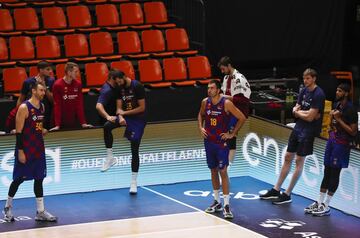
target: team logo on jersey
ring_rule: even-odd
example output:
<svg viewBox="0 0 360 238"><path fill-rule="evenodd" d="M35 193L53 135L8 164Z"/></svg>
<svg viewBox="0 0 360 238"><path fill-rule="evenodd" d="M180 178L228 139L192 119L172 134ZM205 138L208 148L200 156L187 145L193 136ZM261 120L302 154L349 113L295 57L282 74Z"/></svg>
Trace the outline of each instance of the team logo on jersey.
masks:
<svg viewBox="0 0 360 238"><path fill-rule="evenodd" d="M209 116L211 114L211 110L207 110L207 112L206 112Z"/></svg>

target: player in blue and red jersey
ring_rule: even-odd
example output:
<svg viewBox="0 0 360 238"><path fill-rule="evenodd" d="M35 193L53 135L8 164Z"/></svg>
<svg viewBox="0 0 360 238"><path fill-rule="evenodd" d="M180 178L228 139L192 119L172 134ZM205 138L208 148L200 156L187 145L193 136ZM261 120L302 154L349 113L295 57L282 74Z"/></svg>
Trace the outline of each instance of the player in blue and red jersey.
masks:
<svg viewBox="0 0 360 238"><path fill-rule="evenodd" d="M221 83L217 80L211 80L208 86L208 98L203 99L198 116L198 124L201 134L204 139L205 148L208 166L211 171L211 176L215 199L212 205L208 207L205 211L209 213L219 212L223 210L224 217L230 219L234 217L230 209L229 202L230 198L229 191L229 184L227 170L229 163L229 148L226 141L234 137L244 123L246 119L245 115L238 109L234 105L231 101L220 95ZM222 207L219 195L220 185L219 172L222 180L222 189L224 197L224 210ZM231 116L237 117L237 122L233 130L229 133L229 122Z"/></svg>
<svg viewBox="0 0 360 238"><path fill-rule="evenodd" d="M55 221L58 219L44 209L43 192L43 181L46 176L46 169L45 150L43 136L47 131L43 126L44 113L45 109L41 101L44 97L46 88L38 82L35 82L32 86L32 97L28 100L21 104L16 115L16 137L15 160L13 174L13 180L10 186L5 207L3 211L4 219L9 222L14 221L14 217L12 213L12 202L20 184L27 180L34 180L34 192L36 197L37 211L35 220L42 221Z"/></svg>
<svg viewBox="0 0 360 238"><path fill-rule="evenodd" d="M349 101L350 86L347 84L341 84L337 87L336 96L336 101L333 106L333 110L330 112L331 122L331 129L329 132L329 138L326 146L324 158L324 176L321 184L319 198L319 199L304 209L305 213L309 213L318 216L330 215L330 209L329 204L339 185L340 173L343 168L347 168L349 164L350 150L353 140L358 130L358 115L356 110L351 101Z"/></svg>
<svg viewBox="0 0 360 238"><path fill-rule="evenodd" d="M130 141L131 147L132 159L131 164L132 174L130 186L130 194L137 194L137 179L139 168L139 150L141 139L143 135L146 124L145 115L145 91L143 85L136 80L132 80L121 71L114 70L112 71L113 77L116 82L120 87L120 91L119 96L116 102L117 106L116 113L116 117L115 122L113 117L109 117L108 122L105 123L104 128L104 137L107 150L107 158L103 166L102 171L106 171L113 165L116 163L112 153L112 136L111 131L116 128L126 124L126 128L124 136ZM99 98L99 102L103 106L109 104L104 100ZM103 111L99 114L105 115ZM105 94L105 90L101 93ZM100 97L104 98L104 94Z"/></svg>

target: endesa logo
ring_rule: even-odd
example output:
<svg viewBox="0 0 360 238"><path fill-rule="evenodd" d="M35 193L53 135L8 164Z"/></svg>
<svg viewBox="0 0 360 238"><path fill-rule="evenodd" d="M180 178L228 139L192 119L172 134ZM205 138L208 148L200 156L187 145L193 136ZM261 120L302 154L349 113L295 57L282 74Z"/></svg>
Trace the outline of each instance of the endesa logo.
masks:
<svg viewBox="0 0 360 238"><path fill-rule="evenodd" d="M54 149L45 149L46 158L47 162L47 176L44 180L44 184L47 184L53 182L57 183L61 181L61 152L60 148L56 148ZM2 170L12 173L13 169L14 159L14 151L10 151L4 155L1 161L1 166ZM1 177L1 181L4 186L9 187L12 181L12 174L8 175L2 175Z"/></svg>
<svg viewBox="0 0 360 238"><path fill-rule="evenodd" d="M230 192L232 199L237 199L250 200L254 200L259 199L259 195L257 194L253 194L241 192L233 193ZM194 197L204 197L213 196L213 194L211 191L195 190L189 190L184 192L184 195ZM223 197L222 194L223 193L220 193L220 197Z"/></svg>

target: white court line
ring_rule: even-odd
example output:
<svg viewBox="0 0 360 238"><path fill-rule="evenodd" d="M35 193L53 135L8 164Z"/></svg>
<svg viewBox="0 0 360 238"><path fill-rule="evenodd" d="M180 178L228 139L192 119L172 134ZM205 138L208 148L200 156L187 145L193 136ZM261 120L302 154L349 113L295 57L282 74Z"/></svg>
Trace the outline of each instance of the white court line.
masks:
<svg viewBox="0 0 360 238"><path fill-rule="evenodd" d="M207 213L195 207L180 201L176 199L170 197L166 195L151 189L143 186L140 187L155 194L156 194L163 197L180 204L195 210L200 212L208 216L214 217L233 226L247 230L247 231L265 238L267 237L256 232L241 226L226 220L213 215Z"/></svg>
<svg viewBox="0 0 360 238"><path fill-rule="evenodd" d="M114 220L110 220L93 222L79 223L73 224L69 224L56 226L35 228L25 229L13 231L4 232L0 232L0 235L7 234L19 233L27 231L38 230L48 230L60 228L65 227L71 227L84 226L88 225L99 224L103 223L103 224L107 223L111 223L115 221L129 221L140 218L153 218L161 216L163 217L170 216L185 214L188 214L192 212L186 212L184 213L180 213L170 214L160 215L148 216L133 218L120 219Z"/></svg>

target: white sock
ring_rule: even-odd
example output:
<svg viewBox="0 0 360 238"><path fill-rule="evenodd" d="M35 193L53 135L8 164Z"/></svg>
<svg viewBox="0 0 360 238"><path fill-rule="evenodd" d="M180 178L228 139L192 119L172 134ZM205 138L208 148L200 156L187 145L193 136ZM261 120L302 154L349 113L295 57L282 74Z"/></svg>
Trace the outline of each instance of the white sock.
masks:
<svg viewBox="0 0 360 238"><path fill-rule="evenodd" d="M324 203L326 207L328 207L333 196L330 196L328 193L327 195Z"/></svg>
<svg viewBox="0 0 360 238"><path fill-rule="evenodd" d="M224 195L224 206L229 205L230 197L230 195L228 194L226 195Z"/></svg>
<svg viewBox="0 0 360 238"><path fill-rule="evenodd" d="M219 204L220 202L219 190L213 190L214 194L214 198Z"/></svg>
<svg viewBox="0 0 360 238"><path fill-rule="evenodd" d="M12 205L13 197L8 196L8 197L6 201L5 207L12 207Z"/></svg>
<svg viewBox="0 0 360 238"><path fill-rule="evenodd" d="M132 172L131 178L133 182L134 180L136 183L137 180L138 172Z"/></svg>
<svg viewBox="0 0 360 238"><path fill-rule="evenodd" d="M43 197L37 197L36 199L37 211L39 212L43 212L45 210L44 207L44 201Z"/></svg>
<svg viewBox="0 0 360 238"><path fill-rule="evenodd" d="M111 148L107 148L107 159L112 159L113 157L113 149Z"/></svg>
<svg viewBox="0 0 360 238"><path fill-rule="evenodd" d="M319 203L317 204L322 204L324 201L326 194L327 193L324 193L320 192L320 194L317 202Z"/></svg>

